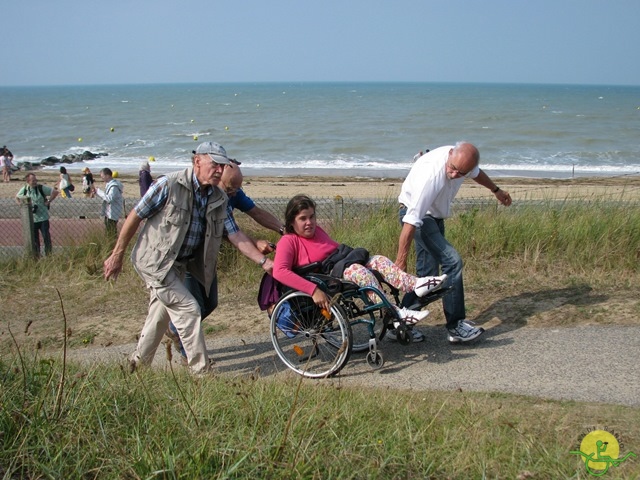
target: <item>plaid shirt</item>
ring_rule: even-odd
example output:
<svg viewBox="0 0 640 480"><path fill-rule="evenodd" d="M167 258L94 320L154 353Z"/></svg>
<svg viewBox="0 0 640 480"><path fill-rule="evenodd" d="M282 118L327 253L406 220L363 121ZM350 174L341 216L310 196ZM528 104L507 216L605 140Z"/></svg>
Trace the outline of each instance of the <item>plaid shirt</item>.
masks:
<svg viewBox="0 0 640 480"><path fill-rule="evenodd" d="M235 220L233 213L234 208L231 204L231 202L228 202L226 210L226 217L224 225L225 225L225 236L231 235L237 233L240 229Z"/></svg>
<svg viewBox="0 0 640 480"><path fill-rule="evenodd" d="M200 184L195 174L192 174L192 183L194 192L193 203L189 228L179 252L178 257L180 260L191 257L199 245L203 242L206 229L206 222L205 215L209 198L213 192L213 187L209 186L203 194L200 188ZM154 215L165 207L168 196L168 191L167 178L163 176L157 179L150 187L135 207L135 212L140 218L145 219ZM225 220L225 226L226 234L235 233L240 230L231 212L227 207L227 216Z"/></svg>

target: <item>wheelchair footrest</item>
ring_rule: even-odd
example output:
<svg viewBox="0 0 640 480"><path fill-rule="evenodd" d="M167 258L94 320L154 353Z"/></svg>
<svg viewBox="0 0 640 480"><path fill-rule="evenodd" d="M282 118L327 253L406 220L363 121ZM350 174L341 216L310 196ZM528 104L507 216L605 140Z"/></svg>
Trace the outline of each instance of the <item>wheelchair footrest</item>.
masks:
<svg viewBox="0 0 640 480"><path fill-rule="evenodd" d="M423 297L417 297L415 302L413 304L406 307L411 310L420 310L424 307L437 300L452 292L453 287L449 286L451 287L437 289L428 293Z"/></svg>

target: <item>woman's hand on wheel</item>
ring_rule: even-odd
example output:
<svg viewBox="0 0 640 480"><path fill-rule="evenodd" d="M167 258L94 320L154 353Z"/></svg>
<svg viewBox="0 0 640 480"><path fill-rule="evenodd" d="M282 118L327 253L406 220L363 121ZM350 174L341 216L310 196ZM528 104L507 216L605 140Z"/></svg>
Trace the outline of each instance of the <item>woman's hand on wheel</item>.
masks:
<svg viewBox="0 0 640 480"><path fill-rule="evenodd" d="M313 300L315 304L319 307L330 311L330 298L320 289L317 286L312 295Z"/></svg>

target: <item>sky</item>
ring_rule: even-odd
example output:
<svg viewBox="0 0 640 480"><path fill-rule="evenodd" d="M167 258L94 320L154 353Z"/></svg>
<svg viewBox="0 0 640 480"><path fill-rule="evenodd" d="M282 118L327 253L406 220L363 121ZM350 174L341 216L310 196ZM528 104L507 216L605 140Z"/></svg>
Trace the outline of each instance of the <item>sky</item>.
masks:
<svg viewBox="0 0 640 480"><path fill-rule="evenodd" d="M250 82L460 82L640 85L640 0L228 0L30 0L2 1L1 15L5 29L0 45L0 86Z"/></svg>

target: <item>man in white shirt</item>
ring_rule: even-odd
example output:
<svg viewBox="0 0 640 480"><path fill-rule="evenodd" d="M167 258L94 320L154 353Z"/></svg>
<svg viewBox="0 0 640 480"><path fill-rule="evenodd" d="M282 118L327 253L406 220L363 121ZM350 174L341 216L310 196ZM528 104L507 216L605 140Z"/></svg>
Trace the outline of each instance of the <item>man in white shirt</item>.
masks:
<svg viewBox="0 0 640 480"><path fill-rule="evenodd" d="M403 184L399 199L401 205L400 218L403 226L400 236L396 264L405 271L411 242L415 237L417 258L416 267L418 276L431 276L438 275L439 266L447 277L448 286L453 286L452 291L443 297L443 305L449 342L455 343L471 341L483 333L484 329L475 327L466 321L462 270L463 264L461 257L455 249L445 238L444 219L451 217L451 205L465 178L469 177L479 184L491 190L501 204L509 206L512 201L508 192L501 190L479 167L479 152L473 144L460 142L454 146L444 146L431 151L419 158L413 166ZM414 341L425 339L420 333L414 333Z"/></svg>

